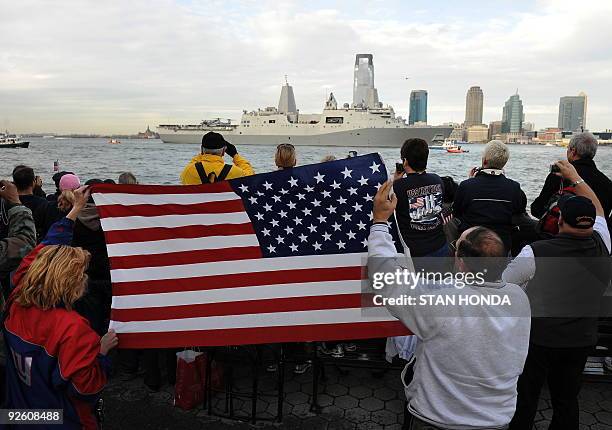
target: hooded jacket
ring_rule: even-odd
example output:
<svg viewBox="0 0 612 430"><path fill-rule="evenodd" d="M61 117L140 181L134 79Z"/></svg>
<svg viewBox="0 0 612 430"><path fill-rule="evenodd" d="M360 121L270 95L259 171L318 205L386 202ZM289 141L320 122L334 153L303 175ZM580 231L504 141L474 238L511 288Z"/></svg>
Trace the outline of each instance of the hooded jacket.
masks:
<svg viewBox="0 0 612 430"><path fill-rule="evenodd" d="M8 352L6 373L7 395L5 407L16 409L63 409L63 429L97 429L97 425L93 410L94 405L106 383L110 366L109 358L100 354L100 338L91 328L88 322L75 311L70 311L59 305L46 311L35 306L24 307L13 301L14 291L7 304L8 310L4 316L3 333ZM69 245L72 239L74 223L66 217L52 226L44 240L25 257L13 277L16 290L32 262L44 247L50 245Z"/></svg>
<svg viewBox="0 0 612 430"><path fill-rule="evenodd" d="M212 154L199 154L194 157L181 173L180 180L183 185L196 185L203 184L196 169L196 163L201 162L207 175L214 172L218 177L225 164L224 157ZM233 164L225 179L232 179L252 175L255 173L249 161L237 154L233 158Z"/></svg>

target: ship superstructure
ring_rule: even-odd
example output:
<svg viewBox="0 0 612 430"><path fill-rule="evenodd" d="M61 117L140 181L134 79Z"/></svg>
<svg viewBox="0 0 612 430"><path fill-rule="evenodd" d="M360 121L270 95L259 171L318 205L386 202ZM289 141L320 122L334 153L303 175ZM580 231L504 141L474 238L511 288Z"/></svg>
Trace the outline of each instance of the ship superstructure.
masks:
<svg viewBox="0 0 612 430"><path fill-rule="evenodd" d="M353 95L353 105L346 103L340 108L332 92L325 103L322 113L306 114L298 111L292 86L286 80L281 90L278 106L244 112L239 123L235 124L228 120L217 119L203 121L199 124L164 124L158 126L158 133L163 141L169 143L200 143L203 135L209 131L216 131L224 135L225 139L235 144L274 145L281 143L291 143L295 145L313 145L359 147L400 147L407 138L414 137L422 138L429 142L442 141L450 135L452 127L408 126L403 118L396 116L392 106L384 106L378 99L378 93L374 85L373 59L371 54L358 54L355 61Z"/></svg>

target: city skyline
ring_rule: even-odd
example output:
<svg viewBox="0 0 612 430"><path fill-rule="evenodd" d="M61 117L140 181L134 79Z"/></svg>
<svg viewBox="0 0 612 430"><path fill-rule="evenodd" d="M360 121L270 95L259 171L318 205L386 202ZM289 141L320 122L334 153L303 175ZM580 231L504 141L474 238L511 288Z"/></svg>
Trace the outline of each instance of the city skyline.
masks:
<svg viewBox="0 0 612 430"><path fill-rule="evenodd" d="M612 88L609 84L612 59L603 54L612 50L612 28L600 24L612 16L612 1L585 0L578 9L570 0L530 2L523 0L488 3L470 0L452 4L434 0L423 6L398 1L326 2L234 2L183 0L138 0L122 3L104 2L93 5L60 0L51 4L28 0L6 3L0 16L0 36L4 42L0 74L0 128L20 132L59 132L130 133L165 122L196 122L213 117L240 119L241 111L276 105L285 74L294 89L297 106L301 113L319 113L332 90L339 104L352 103L354 54L370 53L375 56L378 99L408 119L410 90L424 87L429 93L428 124L465 121L465 90L478 84L486 94L482 123L500 119L500 107L517 86L520 90L527 119L539 128L557 126L559 97L583 91L589 95L588 128L594 131L612 127Z"/></svg>

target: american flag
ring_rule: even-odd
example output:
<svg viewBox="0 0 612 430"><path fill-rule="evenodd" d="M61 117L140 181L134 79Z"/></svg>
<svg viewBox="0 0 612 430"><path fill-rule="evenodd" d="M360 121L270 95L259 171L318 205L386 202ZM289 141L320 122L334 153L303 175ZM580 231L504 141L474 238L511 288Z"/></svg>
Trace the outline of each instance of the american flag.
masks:
<svg viewBox="0 0 612 430"><path fill-rule="evenodd" d="M417 209L421 207L425 206L425 199L422 197L418 197L414 199L411 199L410 208L411 209Z"/></svg>
<svg viewBox="0 0 612 430"><path fill-rule="evenodd" d="M364 261L366 254L373 199L378 186L388 177L380 155L374 154L348 159L300 167L205 185L189 186L124 185L99 184L93 190L93 197L98 208L107 244L113 287L111 326L120 335L120 346L127 348L151 348L228 345L383 337L404 334L408 331L382 307L363 315L361 307L361 284L365 278Z"/></svg>

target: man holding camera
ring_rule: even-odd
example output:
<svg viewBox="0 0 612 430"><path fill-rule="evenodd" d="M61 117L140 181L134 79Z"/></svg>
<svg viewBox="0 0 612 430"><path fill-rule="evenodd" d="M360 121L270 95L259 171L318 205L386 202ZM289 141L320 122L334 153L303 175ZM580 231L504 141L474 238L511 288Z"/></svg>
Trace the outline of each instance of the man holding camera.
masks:
<svg viewBox="0 0 612 430"><path fill-rule="evenodd" d="M533 423L542 386L546 380L550 391L553 413L550 429L577 429L579 425L579 407L577 398L581 386L582 374L588 355L592 352L598 336L598 320L602 298L611 277L611 265L609 256L612 246L602 206L596 195L570 162L564 160L556 163L558 175L575 189L575 195L564 195L559 200L559 234L552 239L537 241L523 248L501 276L504 281L525 286L532 312L532 321L528 357L522 374L519 380L517 410L510 426L511 429L530 429Z"/></svg>
<svg viewBox="0 0 612 430"><path fill-rule="evenodd" d="M474 168L470 171L470 178L462 182L458 187L453 205L454 216L460 220L459 229L460 233L474 226L482 226L492 229L501 237L508 253L512 248L511 235L514 215L518 215L525 212L527 202L526 195L522 190L519 183L506 177L503 170L509 158L509 150L503 142L494 139L486 145L482 158L482 167Z"/></svg>
<svg viewBox="0 0 612 430"><path fill-rule="evenodd" d="M221 134L214 132L209 132L202 137L201 153L193 158L180 175L180 180L183 185L194 185L210 183L252 175L255 173L250 163L244 158L238 154L235 146L225 140ZM233 159L233 164L225 164L223 157L226 153Z"/></svg>
<svg viewBox="0 0 612 430"><path fill-rule="evenodd" d="M591 133L585 132L574 135L571 139L567 149L567 160L575 167L578 174L592 189L599 200L604 210L604 217L607 219L608 229L612 229L612 181L603 173L598 169L594 161L598 145L597 140ZM559 191L561 187L570 185L566 182L552 171L547 177L544 185L539 195L531 205L531 214L539 219L545 214L548 209L548 205L553 195Z"/></svg>

